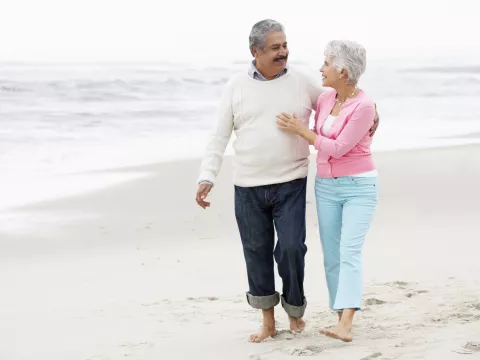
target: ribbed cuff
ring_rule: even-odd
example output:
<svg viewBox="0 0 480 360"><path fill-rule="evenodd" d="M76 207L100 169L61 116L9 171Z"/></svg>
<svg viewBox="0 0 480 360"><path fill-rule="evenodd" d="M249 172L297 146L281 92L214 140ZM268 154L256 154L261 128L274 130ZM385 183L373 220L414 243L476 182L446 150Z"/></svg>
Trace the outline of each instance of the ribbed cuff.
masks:
<svg viewBox="0 0 480 360"><path fill-rule="evenodd" d="M213 186L213 183L207 180L201 180L197 183L200 184L208 184Z"/></svg>
<svg viewBox="0 0 480 360"><path fill-rule="evenodd" d="M216 177L212 172L208 171L203 171L200 175L197 182L200 184L202 182L207 182L212 184L212 186L215 182Z"/></svg>

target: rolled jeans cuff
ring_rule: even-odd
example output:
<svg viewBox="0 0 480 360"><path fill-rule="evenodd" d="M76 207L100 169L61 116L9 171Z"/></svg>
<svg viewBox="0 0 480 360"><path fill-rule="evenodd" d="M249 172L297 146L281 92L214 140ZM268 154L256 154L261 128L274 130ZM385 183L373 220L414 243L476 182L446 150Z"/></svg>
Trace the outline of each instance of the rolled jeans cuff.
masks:
<svg viewBox="0 0 480 360"><path fill-rule="evenodd" d="M280 295L277 291L273 295L263 296L255 296L247 292L246 295L248 304L252 307L256 309L260 309L264 310L272 308L279 304L280 300Z"/></svg>
<svg viewBox="0 0 480 360"><path fill-rule="evenodd" d="M303 297L303 305L301 306L294 306L287 303L284 297L285 296L281 296L281 300L282 306L286 312L290 317L297 318L302 318L304 315L306 309L307 303L306 299L307 298Z"/></svg>

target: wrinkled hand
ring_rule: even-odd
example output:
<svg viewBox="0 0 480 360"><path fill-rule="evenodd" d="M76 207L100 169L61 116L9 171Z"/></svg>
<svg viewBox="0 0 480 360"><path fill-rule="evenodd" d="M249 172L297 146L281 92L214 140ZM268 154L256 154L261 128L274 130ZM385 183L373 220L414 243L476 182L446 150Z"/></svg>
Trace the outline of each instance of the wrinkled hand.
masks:
<svg viewBox="0 0 480 360"><path fill-rule="evenodd" d="M374 137L373 136L375 133L378 127L379 123L379 117L375 104L375 112L374 123L370 130L370 136Z"/></svg>
<svg viewBox="0 0 480 360"><path fill-rule="evenodd" d="M199 185L197 190L196 197L196 201L198 205L204 209L205 209L210 206L210 202L204 201L204 200L212 189L213 185L205 183Z"/></svg>
<svg viewBox="0 0 480 360"><path fill-rule="evenodd" d="M300 119L298 119L293 113L293 116L285 113L282 113L277 115L277 127L282 130L285 131L298 135L300 135L304 127Z"/></svg>

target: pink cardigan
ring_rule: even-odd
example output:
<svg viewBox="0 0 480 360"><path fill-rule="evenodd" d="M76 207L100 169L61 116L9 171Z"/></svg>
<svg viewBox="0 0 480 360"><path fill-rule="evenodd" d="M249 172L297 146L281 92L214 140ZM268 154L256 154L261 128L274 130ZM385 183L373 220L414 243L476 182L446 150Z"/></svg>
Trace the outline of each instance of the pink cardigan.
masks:
<svg viewBox="0 0 480 360"><path fill-rule="evenodd" d="M375 169L370 148L372 141L369 131L374 122L375 110L374 102L362 91L354 98L350 98L343 104L339 114L335 119L327 136L322 133L321 129L335 103L336 91L328 91L323 93L318 97L315 118L315 127L313 131L318 135L313 146L318 150L317 157L317 176L328 178L354 175Z"/></svg>

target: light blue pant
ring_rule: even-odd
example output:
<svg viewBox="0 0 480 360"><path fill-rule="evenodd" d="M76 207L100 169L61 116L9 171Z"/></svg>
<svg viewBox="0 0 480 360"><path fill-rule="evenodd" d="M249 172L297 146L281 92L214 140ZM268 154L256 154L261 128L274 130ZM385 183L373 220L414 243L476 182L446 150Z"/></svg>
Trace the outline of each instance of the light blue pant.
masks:
<svg viewBox="0 0 480 360"><path fill-rule="evenodd" d="M370 226L376 207L378 199L377 177L356 177L347 176L335 178L322 178L316 177L315 184L315 190L320 237L324 255L324 265L329 296L329 307L336 311L342 311L349 308L360 310L362 306L362 250L366 234Z"/></svg>

